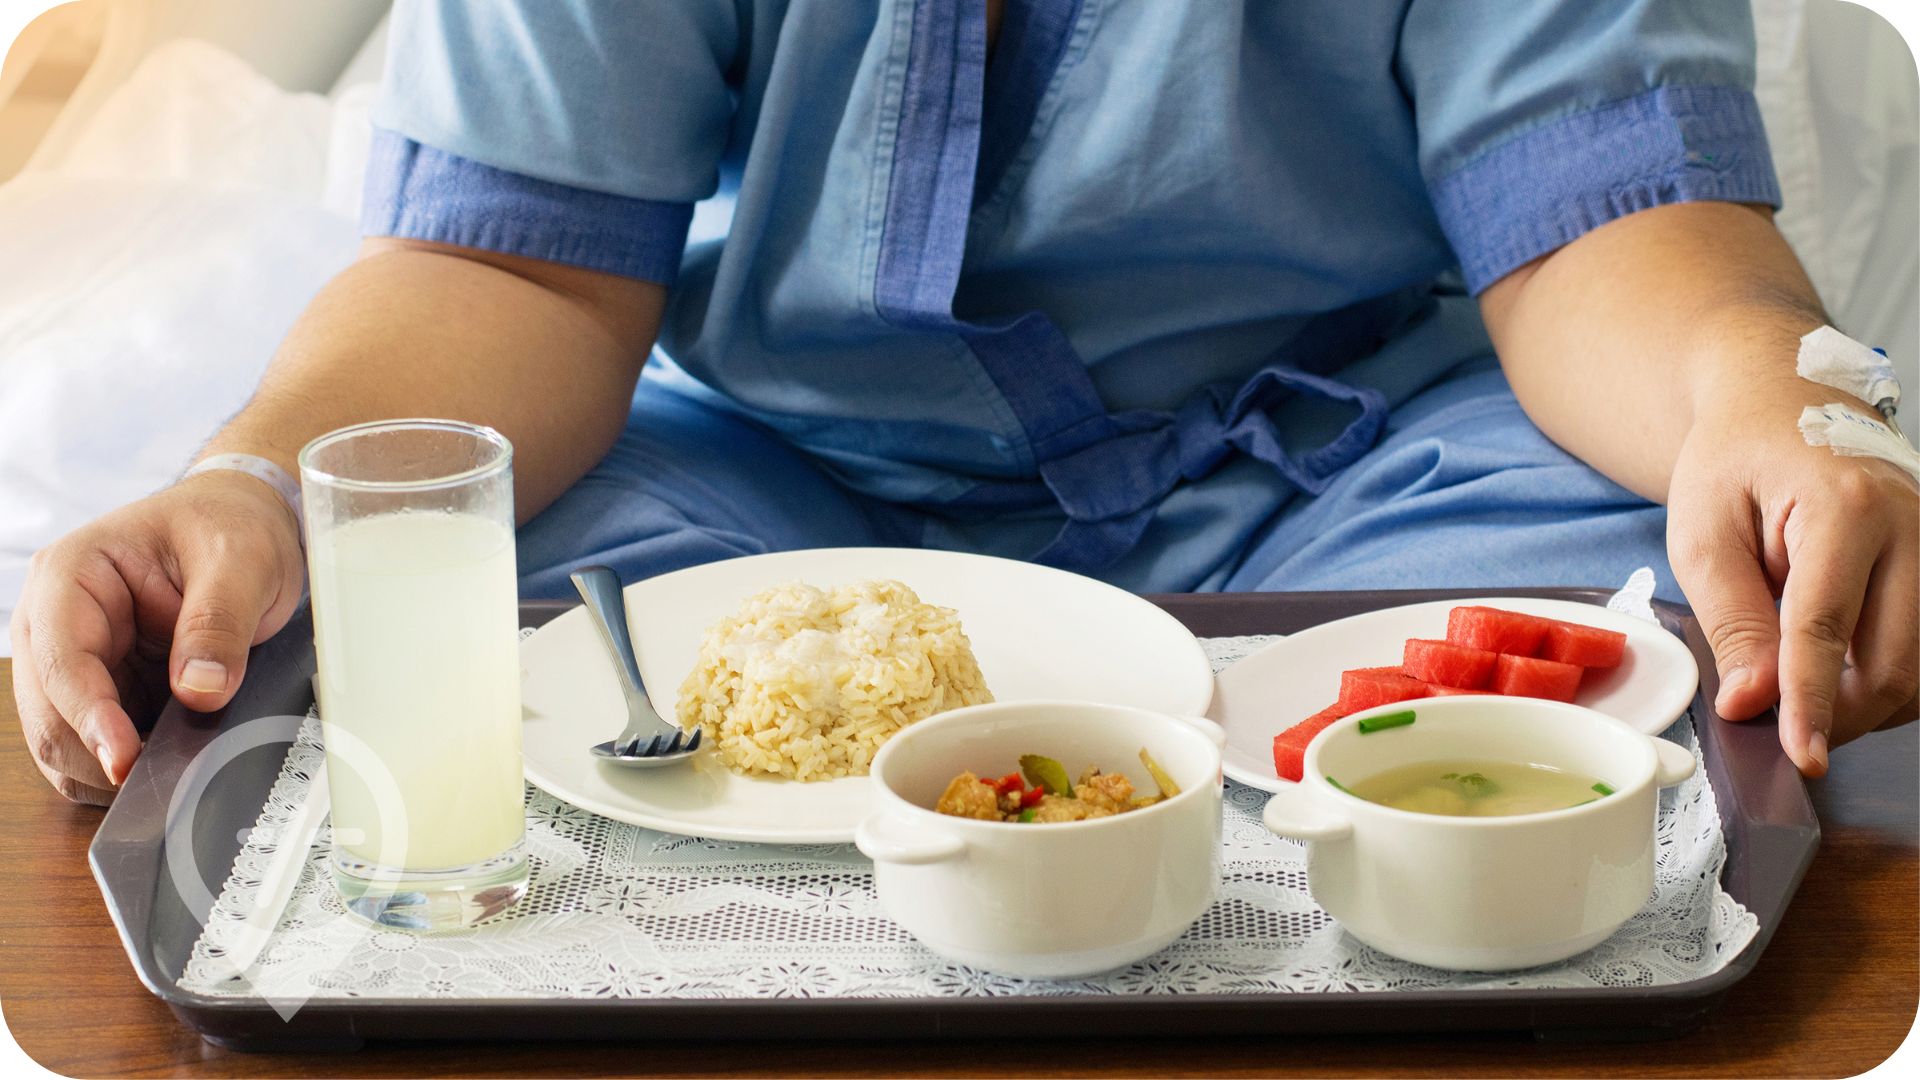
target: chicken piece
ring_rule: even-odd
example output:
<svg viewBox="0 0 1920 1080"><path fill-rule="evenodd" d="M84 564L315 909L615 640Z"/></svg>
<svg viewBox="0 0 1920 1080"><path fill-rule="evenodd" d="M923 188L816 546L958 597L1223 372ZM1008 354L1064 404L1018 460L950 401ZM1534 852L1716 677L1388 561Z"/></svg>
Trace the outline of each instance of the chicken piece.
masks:
<svg viewBox="0 0 1920 1080"><path fill-rule="evenodd" d="M1002 814L1008 816L1017 815L1021 808L1021 792L999 792L997 796L997 805ZM982 788L989 785L982 784Z"/></svg>
<svg viewBox="0 0 1920 1080"><path fill-rule="evenodd" d="M968 771L954 779L938 801L935 808L938 813L967 818L991 821L1004 821L1006 816L999 809L996 790Z"/></svg>
<svg viewBox="0 0 1920 1080"><path fill-rule="evenodd" d="M1097 812L1088 816L1107 816L1132 809L1130 801L1134 790L1130 781L1123 774L1100 774L1075 788L1076 799L1088 804Z"/></svg>
<svg viewBox="0 0 1920 1080"><path fill-rule="evenodd" d="M1036 806L1033 821L1039 823L1052 823L1078 821L1097 816L1108 816L1096 812L1094 807L1079 799L1048 794Z"/></svg>
<svg viewBox="0 0 1920 1080"><path fill-rule="evenodd" d="M1101 775L1101 769L1096 765L1089 764L1077 781L1077 785L1084 785L1089 784L1092 778Z"/></svg>

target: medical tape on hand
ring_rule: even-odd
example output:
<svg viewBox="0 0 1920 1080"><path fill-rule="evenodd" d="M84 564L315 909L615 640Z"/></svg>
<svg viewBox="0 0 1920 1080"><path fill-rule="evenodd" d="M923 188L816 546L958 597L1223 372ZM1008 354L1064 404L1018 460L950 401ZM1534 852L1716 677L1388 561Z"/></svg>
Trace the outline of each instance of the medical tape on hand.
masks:
<svg viewBox="0 0 1920 1080"><path fill-rule="evenodd" d="M1900 432L1846 404L1832 403L1824 406L1809 406L1804 408L1797 425L1809 446L1829 446L1836 455L1876 457L1902 468L1920 484L1920 453L1908 443Z"/></svg>
<svg viewBox="0 0 1920 1080"><path fill-rule="evenodd" d="M1794 374L1806 380L1847 392L1878 410L1895 434L1903 434L1900 424L1892 418L1901 404L1901 381L1893 372L1893 363L1884 350L1868 348L1832 327L1821 327L1802 337Z"/></svg>
<svg viewBox="0 0 1920 1080"><path fill-rule="evenodd" d="M1902 390L1886 356L1844 335L1831 326L1823 326L1802 337L1797 360L1797 373L1800 377L1842 391L1873 404L1881 416L1877 420L1842 402L1804 408L1797 425L1809 446L1829 446L1836 455L1876 457L1900 467L1920 483L1920 455L1893 422Z"/></svg>
<svg viewBox="0 0 1920 1080"><path fill-rule="evenodd" d="M1797 360L1797 374L1802 378L1845 392L1873 405L1883 418L1892 423L1901 394L1901 387L1885 354L1852 339L1831 326L1822 326L1801 337Z"/></svg>
<svg viewBox="0 0 1920 1080"><path fill-rule="evenodd" d="M197 463L182 476L182 480L207 472L219 470L238 471L265 481L283 496L294 515L301 545L305 548L305 528L302 491L298 481L272 461L254 455L231 453L211 456Z"/></svg>

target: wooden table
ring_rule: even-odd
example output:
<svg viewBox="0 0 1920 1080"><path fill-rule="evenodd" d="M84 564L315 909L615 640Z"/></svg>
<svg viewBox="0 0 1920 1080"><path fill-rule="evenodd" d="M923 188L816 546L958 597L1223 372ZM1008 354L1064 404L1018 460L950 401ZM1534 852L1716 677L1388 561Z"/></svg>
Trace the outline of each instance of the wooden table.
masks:
<svg viewBox="0 0 1920 1080"><path fill-rule="evenodd" d="M1756 967L1699 1030L1672 1041L1628 1044L1536 1043L1524 1037L1370 1037L1038 1043L486 1044L375 1044L357 1053L321 1056L237 1054L211 1046L179 1023L134 977L87 867L86 850L103 812L66 803L45 784L28 757L12 705L10 665L0 659L0 933L0 1004L14 1036L31 1056L55 1072L88 1076L608 1076L631 1075L821 1076L1071 1075L1180 1076L1850 1076L1886 1061L1914 1026L1920 984L1920 724L1877 735L1837 752L1830 777L1808 785L1823 826L1822 846L1781 926ZM1184 598L1177 613L1204 634L1253 633L1242 597Z"/></svg>

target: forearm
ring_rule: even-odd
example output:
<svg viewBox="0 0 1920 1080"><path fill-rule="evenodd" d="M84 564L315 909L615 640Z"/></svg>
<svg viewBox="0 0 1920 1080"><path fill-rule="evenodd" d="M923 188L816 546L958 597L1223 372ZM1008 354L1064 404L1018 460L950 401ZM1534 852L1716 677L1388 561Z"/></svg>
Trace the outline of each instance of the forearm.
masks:
<svg viewBox="0 0 1920 1080"><path fill-rule="evenodd" d="M1705 202L1659 207L1617 219L1499 281L1482 294L1482 309L1509 382L1527 414L1555 442L1643 497L1665 503L1674 462L1700 410L1718 410L1727 420L1773 426L1794 424L1801 406L1849 398L1795 376L1798 337L1827 321L1813 288L1766 213L1734 204Z"/></svg>
<svg viewBox="0 0 1920 1080"><path fill-rule="evenodd" d="M297 451L313 437L349 424L402 417L432 416L485 424L500 430L514 444L516 515L523 522L551 502L607 452L620 433L636 379L654 340L665 301L663 286L551 264L423 243L376 238L365 243L360 259L325 287L290 331L252 400L207 447L207 453L255 453L295 472Z"/></svg>
<svg viewBox="0 0 1920 1080"><path fill-rule="evenodd" d="M1531 418L1552 439L1626 487L1668 505L1667 546L1672 571L1713 649L1721 681L1714 708L1727 719L1751 718L1777 702L1782 746L1807 776L1825 772L1828 749L1882 725L1915 717L1917 554L1915 486L1901 469L1875 458L1845 457L1806 444L1795 424L1804 406L1839 401L1873 413L1865 402L1797 376L1798 338L1827 320L1797 262L1764 213L1728 204L1696 203L1642 211L1603 226L1495 284L1482 297L1482 310L1515 394Z"/></svg>

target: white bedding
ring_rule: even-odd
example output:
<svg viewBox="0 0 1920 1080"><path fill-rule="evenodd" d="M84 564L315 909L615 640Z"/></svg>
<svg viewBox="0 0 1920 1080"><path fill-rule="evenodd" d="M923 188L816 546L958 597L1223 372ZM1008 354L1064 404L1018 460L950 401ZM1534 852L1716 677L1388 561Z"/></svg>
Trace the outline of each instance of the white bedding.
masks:
<svg viewBox="0 0 1920 1080"><path fill-rule="evenodd" d="M0 545L0 621L12 614L32 551L98 515L171 483L213 431L245 402L281 338L316 291L354 257L371 85L348 90L334 101L312 94L287 94L211 44L183 40L159 47L97 116L57 171L25 174L0 187Z"/></svg>
<svg viewBox="0 0 1920 1080"><path fill-rule="evenodd" d="M328 96L286 93L214 45L180 40L159 47L95 115L56 169L0 184L0 623L11 615L31 552L88 520L170 483L222 421L243 404L281 337L316 290L353 257L369 127L366 120L384 57L384 22ZM1920 295L1920 82L1900 37L1873 14L1837 0L1753 0L1761 55L1758 89L1787 203L1779 221L1842 329L1888 350L1909 396L1901 425L1918 440ZM697 208L693 240L725 235L732 200L719 197Z"/></svg>

